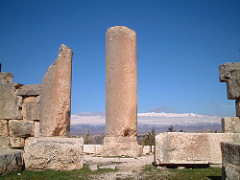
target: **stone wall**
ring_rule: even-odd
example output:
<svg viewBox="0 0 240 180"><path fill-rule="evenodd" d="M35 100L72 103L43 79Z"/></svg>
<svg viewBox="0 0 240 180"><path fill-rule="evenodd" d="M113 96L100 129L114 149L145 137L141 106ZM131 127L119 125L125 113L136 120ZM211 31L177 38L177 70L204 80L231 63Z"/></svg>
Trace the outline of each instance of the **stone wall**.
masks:
<svg viewBox="0 0 240 180"><path fill-rule="evenodd" d="M0 75L0 136L0 147L23 148L24 146L25 139L29 137L38 136L39 132L39 109L41 85L24 85L17 83L13 83L13 75L10 73L2 72Z"/></svg>

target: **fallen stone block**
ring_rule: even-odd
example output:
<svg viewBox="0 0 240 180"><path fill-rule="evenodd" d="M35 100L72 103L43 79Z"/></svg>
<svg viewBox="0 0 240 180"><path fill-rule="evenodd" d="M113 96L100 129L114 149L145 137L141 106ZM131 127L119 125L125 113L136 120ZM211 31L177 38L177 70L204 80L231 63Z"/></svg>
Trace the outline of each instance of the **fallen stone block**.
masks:
<svg viewBox="0 0 240 180"><path fill-rule="evenodd" d="M33 121L19 120L10 120L9 123L9 129L10 133L9 131L10 136L15 137L30 137L34 136L34 123Z"/></svg>
<svg viewBox="0 0 240 180"><path fill-rule="evenodd" d="M228 133L240 133L240 118L238 117L226 117L222 118L222 124L223 132Z"/></svg>
<svg viewBox="0 0 240 180"><path fill-rule="evenodd" d="M235 143L223 142L222 144L221 142L222 158L222 179L227 180L239 180L240 178L240 143Z"/></svg>
<svg viewBox="0 0 240 180"><path fill-rule="evenodd" d="M28 170L42 170L46 169L61 170L68 170L68 171L77 169L81 169L83 166L83 138L72 138L50 137L41 137L39 138L28 138L25 144L24 150L24 154L25 168Z"/></svg>
<svg viewBox="0 0 240 180"><path fill-rule="evenodd" d="M96 144L85 144L83 148L83 152L89 154L100 154L102 152L103 146L104 145Z"/></svg>
<svg viewBox="0 0 240 180"><path fill-rule="evenodd" d="M39 96L41 92L41 84L32 84L30 85L24 85L19 88L17 93L15 94L18 96Z"/></svg>
<svg viewBox="0 0 240 180"><path fill-rule="evenodd" d="M137 157L141 155L142 153L142 146L138 145L137 140L136 142L136 137L105 137L104 140L103 150L102 155L105 156L123 156Z"/></svg>
<svg viewBox="0 0 240 180"><path fill-rule="evenodd" d="M0 149L0 175L5 174L12 173L10 172L18 171L22 170L24 166L23 163L22 150L10 149Z"/></svg>
<svg viewBox="0 0 240 180"><path fill-rule="evenodd" d="M220 145L220 142L226 141L233 142L240 142L240 133L191 133L173 132L169 132L165 133L158 134L155 138L155 153L154 162L156 165L187 164L187 165L192 164L207 164L205 163L212 164L222 164L222 157Z"/></svg>

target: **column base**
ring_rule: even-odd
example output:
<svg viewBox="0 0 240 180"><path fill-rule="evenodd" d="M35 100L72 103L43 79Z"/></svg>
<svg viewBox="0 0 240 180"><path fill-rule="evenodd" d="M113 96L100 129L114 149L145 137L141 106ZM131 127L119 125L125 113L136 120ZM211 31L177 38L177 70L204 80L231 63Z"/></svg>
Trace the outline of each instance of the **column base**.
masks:
<svg viewBox="0 0 240 180"><path fill-rule="evenodd" d="M104 140L103 152L102 155L105 156L124 156L137 157L141 155L142 153L142 146L138 145L136 138L137 137L123 137L119 136L117 137L105 137Z"/></svg>

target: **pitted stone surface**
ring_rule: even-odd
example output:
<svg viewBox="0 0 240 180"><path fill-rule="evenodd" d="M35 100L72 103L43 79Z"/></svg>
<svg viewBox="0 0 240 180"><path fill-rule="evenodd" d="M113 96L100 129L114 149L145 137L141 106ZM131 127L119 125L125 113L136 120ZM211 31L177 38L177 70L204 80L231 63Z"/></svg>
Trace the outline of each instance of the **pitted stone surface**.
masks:
<svg viewBox="0 0 240 180"><path fill-rule="evenodd" d="M240 118L238 117L226 117L222 118L222 124L223 132L228 133L240 133Z"/></svg>
<svg viewBox="0 0 240 180"><path fill-rule="evenodd" d="M240 63L227 63L219 66L220 80L222 82L227 82L228 99L240 99Z"/></svg>
<svg viewBox="0 0 240 180"><path fill-rule="evenodd" d="M8 121L6 120L0 120L0 136L8 136Z"/></svg>
<svg viewBox="0 0 240 180"><path fill-rule="evenodd" d="M29 121L21 120L22 121L16 120L10 120L9 123L9 132L10 136L15 137L30 137L34 135L34 123L33 121Z"/></svg>
<svg viewBox="0 0 240 180"><path fill-rule="evenodd" d="M5 149L4 147L4 149L0 149L0 175L3 174L7 174L15 171L19 171L23 169L24 165L23 164L22 150Z"/></svg>
<svg viewBox="0 0 240 180"><path fill-rule="evenodd" d="M1 99L0 104L0 119L8 120L9 119L21 119L22 117L20 114L20 109L22 105L22 97L16 96L15 93L15 88L13 82L12 84L13 75L10 73L0 73L0 95Z"/></svg>
<svg viewBox="0 0 240 180"><path fill-rule="evenodd" d="M120 26L116 26L108 29L106 33L106 132L105 136L126 136L135 137L137 133L137 71L136 48L136 33L132 30L126 27Z"/></svg>
<svg viewBox="0 0 240 180"><path fill-rule="evenodd" d="M70 136L70 128L71 92L71 87L72 65L72 50L66 46L62 44L60 47L57 59L54 62L49 68L44 76L42 80L42 84L40 106L40 130L41 136L49 137L54 136Z"/></svg>
<svg viewBox="0 0 240 180"><path fill-rule="evenodd" d="M223 142L225 143L221 143L222 157L222 179L231 180L239 180L240 178L240 143L235 143Z"/></svg>
<svg viewBox="0 0 240 180"><path fill-rule="evenodd" d="M42 137L40 138L28 138L25 145L24 150L24 156L25 166L27 170L42 170L46 169L61 170L70 170L81 169L83 166L83 138L71 138L49 137Z"/></svg>
<svg viewBox="0 0 240 180"><path fill-rule="evenodd" d="M204 163L215 164L222 164L222 156L221 151L220 142L226 141L231 142L240 142L240 133L191 133L171 132L166 133L162 133L157 135L155 139L155 156L154 160L156 165L165 164L200 164Z"/></svg>
<svg viewBox="0 0 240 180"><path fill-rule="evenodd" d="M37 103L33 102L30 102L32 103L24 103L22 109L23 119L26 120L39 120L40 118L39 107L40 109L40 104L36 102Z"/></svg>
<svg viewBox="0 0 240 180"><path fill-rule="evenodd" d="M16 94L16 95L21 96L36 96L40 95L41 91L41 84L33 84L29 85L25 85L21 86Z"/></svg>

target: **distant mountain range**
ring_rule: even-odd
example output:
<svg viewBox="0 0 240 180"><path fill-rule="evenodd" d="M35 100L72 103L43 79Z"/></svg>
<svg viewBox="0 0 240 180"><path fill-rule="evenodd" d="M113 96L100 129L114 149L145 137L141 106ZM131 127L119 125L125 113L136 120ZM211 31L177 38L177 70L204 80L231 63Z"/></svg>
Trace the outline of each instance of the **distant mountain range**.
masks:
<svg viewBox="0 0 240 180"><path fill-rule="evenodd" d="M221 117L217 116L212 116L200 115L192 113L184 113L180 114L174 113L163 113L149 112L147 113L138 113L138 134L142 134L151 131L154 127L157 133L162 132L166 132L169 126L173 126L174 130L178 131L182 130L186 132L201 131L214 131L221 130ZM88 130L92 135L97 134L105 134L105 116L104 112L98 112L94 113L86 112L82 112L71 116L71 135L78 135L82 133L86 133Z"/></svg>

